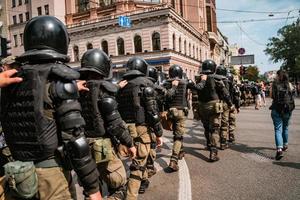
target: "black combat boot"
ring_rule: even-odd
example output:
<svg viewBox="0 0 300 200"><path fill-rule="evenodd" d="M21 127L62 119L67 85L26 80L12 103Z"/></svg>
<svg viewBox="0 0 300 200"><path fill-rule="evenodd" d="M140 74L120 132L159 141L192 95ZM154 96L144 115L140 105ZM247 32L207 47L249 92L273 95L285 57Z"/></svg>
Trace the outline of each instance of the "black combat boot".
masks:
<svg viewBox="0 0 300 200"><path fill-rule="evenodd" d="M179 170L178 162L174 160L171 160L169 164L169 169L173 172L175 172Z"/></svg>
<svg viewBox="0 0 300 200"><path fill-rule="evenodd" d="M209 161L211 162L215 162L219 160L218 154L218 150L216 149L211 149L210 152L210 156Z"/></svg>
<svg viewBox="0 0 300 200"><path fill-rule="evenodd" d="M229 138L228 142L233 144L234 142L235 144L235 138L233 134L229 134Z"/></svg>
<svg viewBox="0 0 300 200"><path fill-rule="evenodd" d="M228 148L228 144L225 138L222 138L220 144L220 149L223 150L227 149Z"/></svg>
<svg viewBox="0 0 300 200"><path fill-rule="evenodd" d="M178 159L181 160L182 160L185 155L185 152L182 150L181 150L178 156Z"/></svg>
<svg viewBox="0 0 300 200"><path fill-rule="evenodd" d="M145 193L146 189L148 188L150 183L149 180L145 179L147 180L142 180L141 183L139 190L139 194L141 194Z"/></svg>

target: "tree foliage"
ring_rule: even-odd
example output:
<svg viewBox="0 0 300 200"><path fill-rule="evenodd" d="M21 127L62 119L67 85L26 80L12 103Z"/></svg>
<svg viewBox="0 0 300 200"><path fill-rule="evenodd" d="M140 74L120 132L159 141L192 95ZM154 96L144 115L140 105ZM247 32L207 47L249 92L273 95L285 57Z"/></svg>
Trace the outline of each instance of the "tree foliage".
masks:
<svg viewBox="0 0 300 200"><path fill-rule="evenodd" d="M266 54L270 55L270 59L276 63L279 62L283 62L282 68L286 70L291 74L294 76L299 76L300 74L300 19L297 20L297 21L292 24L284 26L278 30L277 37L273 37L269 39L269 42L265 51Z"/></svg>
<svg viewBox="0 0 300 200"><path fill-rule="evenodd" d="M251 81L257 81L259 78L259 71L257 66L251 66L251 65L247 67L246 72L244 76L244 79L247 79Z"/></svg>

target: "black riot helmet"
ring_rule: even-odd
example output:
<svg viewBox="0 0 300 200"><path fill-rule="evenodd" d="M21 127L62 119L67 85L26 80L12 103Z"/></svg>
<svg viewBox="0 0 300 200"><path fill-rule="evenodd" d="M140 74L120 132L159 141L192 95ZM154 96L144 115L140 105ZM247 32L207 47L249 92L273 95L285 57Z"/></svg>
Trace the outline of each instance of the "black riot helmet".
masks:
<svg viewBox="0 0 300 200"><path fill-rule="evenodd" d="M61 21L56 18L52 16L39 16L31 19L26 25L24 31L24 46L25 52L32 51L48 50L52 50L57 53L67 55L69 42L69 38L67 30L65 26Z"/></svg>
<svg viewBox="0 0 300 200"><path fill-rule="evenodd" d="M220 75L227 76L227 72L228 73L226 68L222 65L218 66L216 70L216 74Z"/></svg>
<svg viewBox="0 0 300 200"><path fill-rule="evenodd" d="M181 66L177 65L172 65L169 69L169 78L174 79L172 78L177 78L182 79L183 75L183 71Z"/></svg>
<svg viewBox="0 0 300 200"><path fill-rule="evenodd" d="M140 72L145 75L147 75L148 69L148 64L143 58L139 57L133 57L128 60L127 65L128 71L135 70L139 71Z"/></svg>
<svg viewBox="0 0 300 200"><path fill-rule="evenodd" d="M152 66L149 66L148 71L148 76L155 82L157 82L158 78L158 69L157 71L156 67Z"/></svg>
<svg viewBox="0 0 300 200"><path fill-rule="evenodd" d="M87 72L89 71L97 73L103 76L104 77L109 77L111 70L112 67L111 62L109 58L105 52L99 49L89 49L91 50L87 50L82 57L81 62L81 67L80 72Z"/></svg>
<svg viewBox="0 0 300 200"><path fill-rule="evenodd" d="M216 69L216 63L212 60L208 60L210 59L203 61L202 66L202 73L207 74L211 74L215 73Z"/></svg>

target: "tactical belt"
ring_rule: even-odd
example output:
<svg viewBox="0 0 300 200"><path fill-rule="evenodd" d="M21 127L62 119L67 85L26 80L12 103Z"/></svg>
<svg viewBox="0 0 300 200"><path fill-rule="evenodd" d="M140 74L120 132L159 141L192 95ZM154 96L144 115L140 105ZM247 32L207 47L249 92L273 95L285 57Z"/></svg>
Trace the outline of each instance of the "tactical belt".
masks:
<svg viewBox="0 0 300 200"><path fill-rule="evenodd" d="M39 162L35 163L35 167L38 168L47 168L58 167L62 165L54 158L51 159L49 159Z"/></svg>

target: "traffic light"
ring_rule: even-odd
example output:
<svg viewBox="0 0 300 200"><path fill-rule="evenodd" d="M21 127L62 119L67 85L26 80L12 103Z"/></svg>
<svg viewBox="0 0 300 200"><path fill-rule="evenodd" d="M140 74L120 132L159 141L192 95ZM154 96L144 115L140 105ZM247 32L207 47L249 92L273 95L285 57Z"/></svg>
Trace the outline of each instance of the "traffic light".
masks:
<svg viewBox="0 0 300 200"><path fill-rule="evenodd" d="M1 48L0 57L4 58L11 55L10 51L11 47L10 45L11 41L9 40L6 39L8 38L2 38L1 36L0 44Z"/></svg>
<svg viewBox="0 0 300 200"><path fill-rule="evenodd" d="M240 66L240 75L243 76L245 72L244 70L244 66Z"/></svg>

